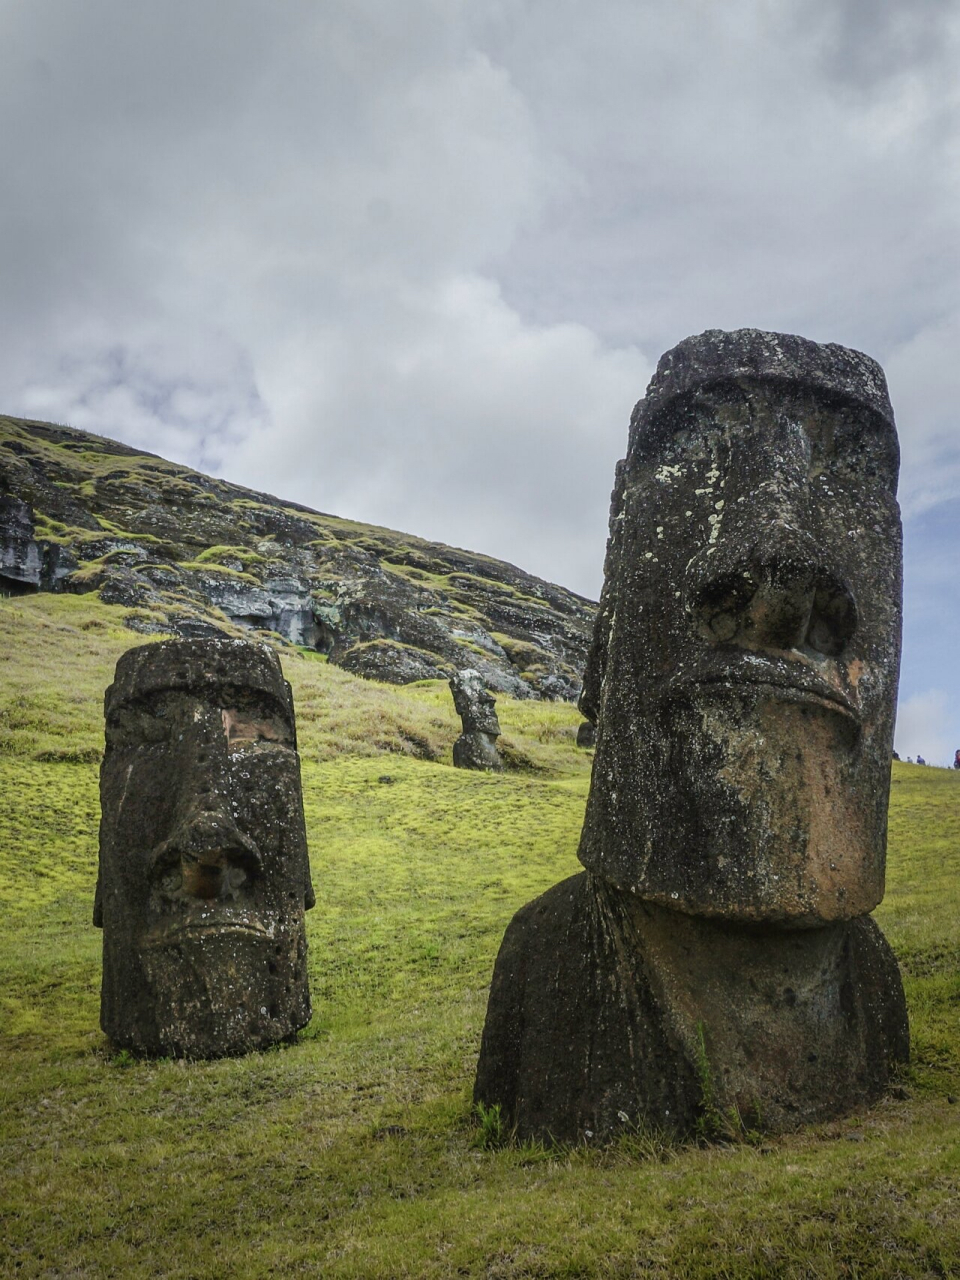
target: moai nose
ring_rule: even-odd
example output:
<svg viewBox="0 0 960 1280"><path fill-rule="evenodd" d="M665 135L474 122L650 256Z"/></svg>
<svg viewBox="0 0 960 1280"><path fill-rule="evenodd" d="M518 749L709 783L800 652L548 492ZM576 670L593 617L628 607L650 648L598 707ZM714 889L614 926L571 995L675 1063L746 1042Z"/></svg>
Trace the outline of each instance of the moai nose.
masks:
<svg viewBox="0 0 960 1280"><path fill-rule="evenodd" d="M240 892L261 869L260 854L253 842L239 830L229 811L228 752L221 713L198 704L186 717L180 738L184 775L179 818L172 834L154 854L157 871L185 895L203 900L211 900Z"/></svg>
<svg viewBox="0 0 960 1280"><path fill-rule="evenodd" d="M180 829L176 843L184 892L190 896L208 900L220 897L229 891L242 889L259 869L259 857L252 843L244 838L232 822L224 814L199 814L184 828Z"/></svg>
<svg viewBox="0 0 960 1280"><path fill-rule="evenodd" d="M807 651L814 655L837 657L843 652L856 630L857 614L854 597L830 565L827 549L819 547L814 539L783 513L767 512L748 522L758 527L746 532L743 519L733 519L711 547L705 548L687 565L685 589L687 611L700 635L711 644L729 643L748 648Z"/></svg>

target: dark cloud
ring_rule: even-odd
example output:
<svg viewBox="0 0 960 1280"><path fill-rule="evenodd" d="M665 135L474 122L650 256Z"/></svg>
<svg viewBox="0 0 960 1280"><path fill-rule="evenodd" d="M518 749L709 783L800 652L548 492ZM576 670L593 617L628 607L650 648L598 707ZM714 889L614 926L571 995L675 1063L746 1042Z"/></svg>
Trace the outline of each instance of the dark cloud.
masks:
<svg viewBox="0 0 960 1280"><path fill-rule="evenodd" d="M887 366L904 442L904 506L912 520L946 508L960 486L956 425L958 337L958 8L949 4L878 5L838 0L637 3L633 0L331 0L236 0L227 8L178 0L140 7L114 0L42 0L0 8L0 255L5 303L0 316L0 386L3 408L74 422L327 509L483 549L589 593L599 588L608 492L631 410L659 353L690 332L746 324L798 332L867 349Z"/></svg>

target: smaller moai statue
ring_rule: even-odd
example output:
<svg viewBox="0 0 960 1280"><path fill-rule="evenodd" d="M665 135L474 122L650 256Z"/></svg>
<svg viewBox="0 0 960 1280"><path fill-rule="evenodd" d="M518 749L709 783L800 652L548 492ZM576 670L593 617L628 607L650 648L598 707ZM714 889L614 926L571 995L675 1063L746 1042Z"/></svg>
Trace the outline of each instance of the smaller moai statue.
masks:
<svg viewBox="0 0 960 1280"><path fill-rule="evenodd" d="M292 696L275 653L266 646L237 639L166 640L124 653L105 696L106 748L101 773L100 856L93 924L103 928L102 1027L115 1046L143 1055L218 1057L248 1052L289 1039L311 1018L303 912L315 904L308 861Z"/></svg>
<svg viewBox="0 0 960 1280"><path fill-rule="evenodd" d="M487 689L480 673L474 669L469 668L457 672L449 682L457 712L461 716L463 732L453 745L453 761L456 768L502 772L503 764L495 742L501 732L495 709L495 700Z"/></svg>
<svg viewBox="0 0 960 1280"><path fill-rule="evenodd" d="M576 745L581 748L586 749L591 749L596 746L597 732L596 723L586 718L579 726L576 737Z"/></svg>

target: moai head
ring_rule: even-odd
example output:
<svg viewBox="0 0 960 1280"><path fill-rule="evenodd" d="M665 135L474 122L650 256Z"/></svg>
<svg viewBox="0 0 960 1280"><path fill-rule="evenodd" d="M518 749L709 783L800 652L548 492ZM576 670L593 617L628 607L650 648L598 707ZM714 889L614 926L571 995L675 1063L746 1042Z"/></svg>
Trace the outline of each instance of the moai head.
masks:
<svg viewBox="0 0 960 1280"><path fill-rule="evenodd" d="M310 1019L304 912L314 905L307 852L292 697L275 654L265 646L237 640L205 639L152 643L123 654L105 698L106 749L101 772L100 864L94 920L104 931L101 1026L116 1045L141 1052L211 1057L244 1052L288 1038Z"/></svg>
<svg viewBox="0 0 960 1280"><path fill-rule="evenodd" d="M457 671L449 682L456 710L460 716L464 733L482 733L499 736L501 731L495 709L496 701L488 690L480 673L472 668Z"/></svg>
<svg viewBox="0 0 960 1280"><path fill-rule="evenodd" d="M495 700L487 689L479 671L469 668L457 672L449 681L456 709L461 718L463 731L453 746L453 762L455 767L477 770L500 772L504 766L495 741L501 732L495 708Z"/></svg>
<svg viewBox="0 0 960 1280"><path fill-rule="evenodd" d="M887 807L901 626L901 533L896 495L898 444L883 372L859 352L782 334L712 331L686 340L664 356L632 419L627 458L618 467L601 605L581 705L599 718L598 742L580 856L586 868L640 896L690 914L807 927L871 911L883 895Z"/></svg>

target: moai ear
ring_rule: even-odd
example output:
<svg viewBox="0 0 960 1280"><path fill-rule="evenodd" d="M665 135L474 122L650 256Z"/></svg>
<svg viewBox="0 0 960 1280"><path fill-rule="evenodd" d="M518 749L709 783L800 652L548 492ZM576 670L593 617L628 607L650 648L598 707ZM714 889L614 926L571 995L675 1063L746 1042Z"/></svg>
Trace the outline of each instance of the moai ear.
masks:
<svg viewBox="0 0 960 1280"><path fill-rule="evenodd" d="M626 459L616 463L615 480L610 502L609 528L604 565L604 579L598 608L584 672L582 689L578 704L579 710L587 720L596 725L599 713L602 685L605 672L610 631L616 603L616 589L621 551L623 521L622 517L626 485ZM634 421L640 407L639 403L632 416Z"/></svg>
<svg viewBox="0 0 960 1280"><path fill-rule="evenodd" d="M102 883L100 873L98 871L93 910L93 923L94 927L103 928L103 916Z"/></svg>
<svg viewBox="0 0 960 1280"><path fill-rule="evenodd" d="M292 745L294 751L298 750L297 731L292 687L289 681L284 680L283 684L286 691L288 704L290 721L292 729Z"/></svg>

